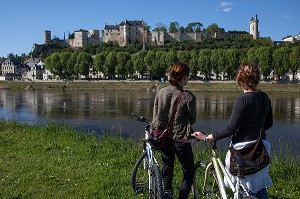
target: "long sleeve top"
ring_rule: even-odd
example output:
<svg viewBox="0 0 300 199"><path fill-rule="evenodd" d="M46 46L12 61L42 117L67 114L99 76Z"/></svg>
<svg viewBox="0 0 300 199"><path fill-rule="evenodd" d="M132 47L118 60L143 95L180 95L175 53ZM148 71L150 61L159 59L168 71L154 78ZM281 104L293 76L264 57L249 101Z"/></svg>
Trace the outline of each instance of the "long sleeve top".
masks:
<svg viewBox="0 0 300 199"><path fill-rule="evenodd" d="M266 93L259 91L257 92L247 92L242 94L238 96L234 104L230 120L227 126L223 129L219 131L212 133L215 140L219 140L223 138L232 136L232 140L233 144L240 142L255 140L260 136L260 131L262 127L262 121L264 121L264 129L261 135L263 139L266 139L266 135L265 130L271 128L273 124L273 118L272 114L271 101Z"/></svg>
<svg viewBox="0 0 300 199"><path fill-rule="evenodd" d="M195 123L196 113L196 98L191 92L186 90L184 91L182 87L178 86L171 86L171 85L162 88L157 92L154 103L152 124L152 128L162 129L162 130L166 128L169 120L172 114L173 107L178 96L181 91L184 92L179 103L175 115L173 125L172 125L168 134L168 137L175 140L188 140L187 136L194 132L191 125Z"/></svg>

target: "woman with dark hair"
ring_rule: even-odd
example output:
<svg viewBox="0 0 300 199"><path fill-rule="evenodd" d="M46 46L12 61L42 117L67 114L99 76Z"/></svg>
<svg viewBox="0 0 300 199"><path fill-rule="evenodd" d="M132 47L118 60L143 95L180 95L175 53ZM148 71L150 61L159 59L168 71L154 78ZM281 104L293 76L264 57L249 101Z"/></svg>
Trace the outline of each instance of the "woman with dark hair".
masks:
<svg viewBox="0 0 300 199"><path fill-rule="evenodd" d="M175 155L176 155L182 167L183 175L183 180L179 192L179 198L184 199L188 198L193 180L194 170L194 159L190 140L187 139L193 132L191 125L195 123L196 111L196 98L192 93L186 90L182 90L189 80L189 75L190 69L186 64L178 62L172 66L169 73L170 77L169 81L170 85L162 88L157 92L154 104L152 126L153 129L165 129L172 114L173 107L179 94L183 92L175 113L174 120L171 126L166 140L161 150L162 158L162 173L165 191L165 198L173 198L173 193L172 184L174 167Z"/></svg>
<svg viewBox="0 0 300 199"><path fill-rule="evenodd" d="M245 64L240 66L237 73L236 80L240 87L243 89L244 93L238 96L234 104L230 120L227 126L221 130L208 135L201 132L196 132L191 134L200 140L219 140L231 136L231 144L234 148L238 146L241 148L250 143L252 143L261 136L266 149L270 154L270 144L268 140L266 140L266 130L272 127L273 123L273 118L272 114L271 101L266 93L257 89L257 86L260 80L260 73L258 67L250 64ZM242 179L251 192L257 197L261 199L267 199L268 195L266 187L272 185L272 180L268 174L269 164L268 166L254 174L246 176ZM230 151L228 151L225 161L227 170L229 171L230 159ZM236 176L231 176L234 181ZM265 124L261 124L263 120Z"/></svg>

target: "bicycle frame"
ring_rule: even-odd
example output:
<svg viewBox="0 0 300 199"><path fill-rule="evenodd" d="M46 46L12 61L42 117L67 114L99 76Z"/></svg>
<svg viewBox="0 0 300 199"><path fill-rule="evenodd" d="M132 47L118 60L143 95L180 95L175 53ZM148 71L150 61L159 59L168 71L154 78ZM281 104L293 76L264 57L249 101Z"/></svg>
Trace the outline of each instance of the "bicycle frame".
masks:
<svg viewBox="0 0 300 199"><path fill-rule="evenodd" d="M205 172L205 176L203 190L204 190L207 181L207 177L209 173L209 169L212 165L214 167L217 179L220 192L222 199L228 199L225 187L224 179L222 178L226 178L227 183L228 181L229 186L232 191L234 195L234 199L240 199L241 197L240 192L241 194L240 190L242 190L243 194L246 194L246 196L250 196L249 191L240 180L240 179L241 178L237 177L235 186L230 177L230 173L226 170L222 161L217 155L215 144L215 143L211 150L212 157L211 158L210 162L207 164Z"/></svg>

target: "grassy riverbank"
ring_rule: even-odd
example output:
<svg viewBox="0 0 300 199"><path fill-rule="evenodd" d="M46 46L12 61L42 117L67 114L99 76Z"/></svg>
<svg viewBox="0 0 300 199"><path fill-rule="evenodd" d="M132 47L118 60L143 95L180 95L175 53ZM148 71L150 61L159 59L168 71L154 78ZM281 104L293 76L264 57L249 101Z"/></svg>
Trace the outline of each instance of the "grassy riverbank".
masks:
<svg viewBox="0 0 300 199"><path fill-rule="evenodd" d="M129 90L143 91L144 90L154 90L160 86L168 85L168 83L162 83L155 81L117 81L107 80L105 81L44 81L29 82L13 81L0 81L0 89L25 90L76 90L99 91ZM225 82L223 81L216 82L214 81L209 82L195 81L191 81L187 84L186 89L193 91L208 92L233 92L240 91L240 89L236 83L232 81ZM268 92L300 92L300 83L282 82L262 82L258 85L260 89Z"/></svg>
<svg viewBox="0 0 300 199"><path fill-rule="evenodd" d="M127 140L121 139L122 135L105 135L101 137L97 137L91 132L78 132L70 128L56 124L38 125L34 126L24 125L14 121L0 121L0 198L59 198L63 199L70 198L134 198L130 183L130 176L134 163L141 153L142 145L132 140ZM284 157L280 154L272 155L272 165L270 171L271 176L274 182L274 186L269 189L270 198L298 198L300 194L300 169L299 165L300 161L300 157ZM180 168L176 166L175 179L175 187L178 187L181 178L180 173ZM206 151L198 150L195 156L197 161L200 157L205 158Z"/></svg>

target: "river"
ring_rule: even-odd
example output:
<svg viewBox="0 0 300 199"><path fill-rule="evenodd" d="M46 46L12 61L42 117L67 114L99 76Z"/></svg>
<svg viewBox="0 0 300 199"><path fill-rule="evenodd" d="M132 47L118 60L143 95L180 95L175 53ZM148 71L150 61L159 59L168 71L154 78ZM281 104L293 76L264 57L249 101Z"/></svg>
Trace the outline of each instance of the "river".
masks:
<svg viewBox="0 0 300 199"><path fill-rule="evenodd" d="M0 90L0 118L8 120L13 119L29 124L43 124L51 122L67 124L77 129L88 129L93 131L98 134L109 131L127 138L139 139L142 138L144 125L135 120L131 115L132 112L145 117L151 120L154 96L154 92L148 91L143 92L123 91L100 92L72 91L26 91L4 90ZM268 138L274 146L282 147L284 150L287 145L292 152L300 154L300 94L278 93L270 93L269 95L272 101L273 114L274 118L274 125L267 133ZM203 130L207 131L218 130L225 126L229 120L234 102L238 94L234 93L210 93L194 92L197 99L197 120L193 127L196 130Z"/></svg>

